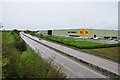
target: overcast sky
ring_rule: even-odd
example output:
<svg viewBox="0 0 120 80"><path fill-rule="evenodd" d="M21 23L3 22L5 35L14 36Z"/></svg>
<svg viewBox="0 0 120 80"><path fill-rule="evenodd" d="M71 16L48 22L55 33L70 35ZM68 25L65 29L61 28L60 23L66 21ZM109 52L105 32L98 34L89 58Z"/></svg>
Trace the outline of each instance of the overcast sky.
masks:
<svg viewBox="0 0 120 80"><path fill-rule="evenodd" d="M2 12L2 16L0 16L0 20L5 27L3 28L8 29L28 29L33 30L50 29L69 29L73 28L76 29L80 28L97 29L114 29L114 30L118 29L118 3L116 2L5 2L4 4L4 2L0 4L0 15L1 15Z"/></svg>

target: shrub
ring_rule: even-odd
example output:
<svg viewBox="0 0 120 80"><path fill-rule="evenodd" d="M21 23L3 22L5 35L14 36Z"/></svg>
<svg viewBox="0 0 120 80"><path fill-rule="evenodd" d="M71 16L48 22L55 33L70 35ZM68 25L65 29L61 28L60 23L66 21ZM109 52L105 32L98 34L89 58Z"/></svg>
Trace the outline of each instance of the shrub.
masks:
<svg viewBox="0 0 120 80"><path fill-rule="evenodd" d="M21 32L16 29L15 29L11 32L15 33L19 35L19 33L19 32Z"/></svg>
<svg viewBox="0 0 120 80"><path fill-rule="evenodd" d="M5 34L3 40L5 39L10 40L6 38L11 38L10 37L12 35L14 35L14 36L16 40L15 41L11 43L7 43L3 42L2 45L2 60L3 58L2 67L2 76L3 80L5 78L33 78L33 79L36 78L40 79L43 78L66 78L66 75L60 71L60 69L55 66L47 61L46 61L39 56L35 53L30 50L27 50L26 47L25 42L21 39L19 35L14 32L12 32L13 34L12 33L9 37L5 37L7 36Z"/></svg>
<svg viewBox="0 0 120 80"><path fill-rule="evenodd" d="M15 44L16 48L22 52L26 50L26 45L24 41L18 41L20 42L15 42Z"/></svg>
<svg viewBox="0 0 120 80"><path fill-rule="evenodd" d="M56 67L49 62L44 60L35 53L34 53L29 50L24 51L21 55L19 62L18 60L17 69L18 74L22 79L23 77L30 78L65 78L66 76L62 73L61 72L59 69L59 68Z"/></svg>

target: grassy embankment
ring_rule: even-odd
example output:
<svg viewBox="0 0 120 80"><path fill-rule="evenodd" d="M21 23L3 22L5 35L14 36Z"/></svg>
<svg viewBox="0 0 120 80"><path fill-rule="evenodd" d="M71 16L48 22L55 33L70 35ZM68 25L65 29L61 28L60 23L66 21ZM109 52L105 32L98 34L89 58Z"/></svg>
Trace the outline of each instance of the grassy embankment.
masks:
<svg viewBox="0 0 120 80"><path fill-rule="evenodd" d="M40 56L29 49L27 49L25 44L23 40L21 39L17 33L10 31L6 32L3 32L2 37L3 38L2 49L3 49L2 56L3 54L2 59L3 59L2 64L2 70L3 68L2 77L5 78L66 78L66 75L62 72L61 71L58 67L52 64L52 62L42 59Z"/></svg>
<svg viewBox="0 0 120 80"><path fill-rule="evenodd" d="M53 42L59 44L69 47L79 50L84 51L90 53L94 55L100 56L105 58L110 59L114 61L118 61L116 62L120 61L120 55L118 55L118 48L120 48L120 44L114 43L116 44L109 44L99 43L86 41L82 39L75 38L63 37L53 36L43 35L42 38ZM38 34L31 34L37 37L40 37L40 35Z"/></svg>
<svg viewBox="0 0 120 80"><path fill-rule="evenodd" d="M94 54L94 55L98 55L103 57L107 57L107 58L112 60L115 61L119 62L120 61L120 57L118 49L119 51L120 49L120 47L113 47L109 48L105 48L93 49L83 49L83 51Z"/></svg>
<svg viewBox="0 0 120 80"><path fill-rule="evenodd" d="M0 30L0 71L2 71L2 32ZM2 77L2 72L0 72L0 80Z"/></svg>

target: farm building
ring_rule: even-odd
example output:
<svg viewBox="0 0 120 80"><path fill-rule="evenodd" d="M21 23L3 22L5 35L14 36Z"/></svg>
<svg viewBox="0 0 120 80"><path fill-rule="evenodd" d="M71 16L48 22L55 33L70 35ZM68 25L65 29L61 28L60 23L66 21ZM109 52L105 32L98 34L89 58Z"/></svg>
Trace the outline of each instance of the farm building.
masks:
<svg viewBox="0 0 120 80"><path fill-rule="evenodd" d="M118 35L118 32L120 31L114 30L106 30L92 29L63 29L59 30L46 30L40 31L40 33L45 34L59 36L73 37L86 38L96 38L94 37L103 38L109 39L108 38L116 39L120 38Z"/></svg>

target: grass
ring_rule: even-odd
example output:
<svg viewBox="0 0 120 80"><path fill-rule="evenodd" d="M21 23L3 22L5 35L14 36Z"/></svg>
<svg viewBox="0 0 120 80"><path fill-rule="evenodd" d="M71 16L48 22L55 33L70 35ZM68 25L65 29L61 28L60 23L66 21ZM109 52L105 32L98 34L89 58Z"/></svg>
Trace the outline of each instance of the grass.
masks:
<svg viewBox="0 0 120 80"><path fill-rule="evenodd" d="M5 38L2 39L4 39L3 42L7 44L12 43L15 41L15 38L13 34L11 33L13 32L7 31L9 32L4 32L2 33L3 37L5 36Z"/></svg>
<svg viewBox="0 0 120 80"><path fill-rule="evenodd" d="M0 52L2 52L2 32L0 32Z"/></svg>
<svg viewBox="0 0 120 80"><path fill-rule="evenodd" d="M49 36L43 36L45 37L49 37L51 39L53 40L65 42L69 44L71 44L81 46L91 46L102 45L104 43L99 43L86 41L82 41L79 39L66 37L63 37L51 36L50 37Z"/></svg>
<svg viewBox="0 0 120 80"><path fill-rule="evenodd" d="M2 32L0 32L0 45L2 45Z"/></svg>
<svg viewBox="0 0 120 80"><path fill-rule="evenodd" d="M86 41L71 41L71 44L76 45L89 46L101 45L101 43L98 43Z"/></svg>
<svg viewBox="0 0 120 80"><path fill-rule="evenodd" d="M44 39L52 41L59 43L64 44L68 46L72 46L80 49L89 49L102 48L115 47L120 46L120 44L117 43L111 44L100 43L92 42L84 40L77 39L75 38L65 37L53 36L43 35L43 39ZM38 35L35 36L40 37Z"/></svg>
<svg viewBox="0 0 120 80"><path fill-rule="evenodd" d="M43 39L48 39L46 38L53 40L62 42L75 45L80 46L97 46L95 45L99 46L97 45L102 45L106 43L98 43L94 42L86 41L83 39L75 38L65 37L61 36L63 37L57 36L53 36L43 35ZM39 37L41 35L37 34L33 34L31 35Z"/></svg>
<svg viewBox="0 0 120 80"><path fill-rule="evenodd" d="M114 61L118 61L116 62L120 61L120 56L119 58L118 52L119 45L117 44L107 44L92 42L86 41L86 39L84 40L85 39L73 38L65 37L51 36L44 35L43 38L44 39L48 40L55 43L65 46L78 50L86 52L97 56L103 57L107 59L113 60ZM34 34L34 36L39 37L39 34ZM65 43L66 42L66 44L62 44ZM118 47L116 47L117 45ZM45 37L47 38L44 38ZM64 43L61 43L62 42ZM99 48L96 48L97 47Z"/></svg>
<svg viewBox="0 0 120 80"><path fill-rule="evenodd" d="M25 48L25 46L26 46L24 42L17 33L16 33L12 31L6 31L8 32L3 32L3 34L2 39L3 37L2 50L3 48L2 55L3 55L2 58L3 59L2 64L2 78L36 78L40 79L45 78L58 78L58 79L59 80L59 78L63 78L64 78L65 80L66 76L60 69L61 68L59 68L53 64L52 63L52 59L51 61L47 60L45 60L37 54L30 49L29 48Z"/></svg>
<svg viewBox="0 0 120 80"><path fill-rule="evenodd" d="M120 61L120 57L118 49L119 51L120 47L112 47L110 48L106 48L92 49L83 49L84 51L95 54L109 58L115 61Z"/></svg>
<svg viewBox="0 0 120 80"><path fill-rule="evenodd" d="M2 32L0 30L0 70L1 72L2 68ZM0 72L0 79L2 78L2 73Z"/></svg>
<svg viewBox="0 0 120 80"><path fill-rule="evenodd" d="M101 43L87 41L86 39L73 38L67 37L65 37L61 36L63 37L59 36L45 35L44 35L40 38L47 40L55 42L69 46L75 47L81 49L89 49L102 48L116 47L120 46L120 43L109 44ZM40 37L40 34L30 33L32 35L38 37Z"/></svg>

